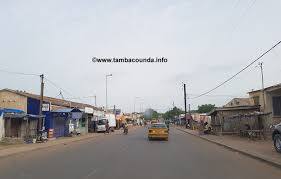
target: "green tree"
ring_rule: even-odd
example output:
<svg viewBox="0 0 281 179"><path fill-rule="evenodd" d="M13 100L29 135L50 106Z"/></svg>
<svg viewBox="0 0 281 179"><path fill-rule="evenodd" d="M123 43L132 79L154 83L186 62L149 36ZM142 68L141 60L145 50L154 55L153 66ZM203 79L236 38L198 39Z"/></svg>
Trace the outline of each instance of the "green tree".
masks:
<svg viewBox="0 0 281 179"><path fill-rule="evenodd" d="M212 111L215 107L215 105L211 104L202 104L204 105L199 105L198 108L197 112L200 113L207 113Z"/></svg>
<svg viewBox="0 0 281 179"><path fill-rule="evenodd" d="M150 108L148 109L146 109L144 115L144 119L147 120L157 119L159 117L159 113L156 111Z"/></svg>
<svg viewBox="0 0 281 179"><path fill-rule="evenodd" d="M173 119L175 116L179 116L181 114L185 114L183 113L185 112L180 109L176 107L172 108L174 109L168 111L163 114L163 118L166 119Z"/></svg>
<svg viewBox="0 0 281 179"><path fill-rule="evenodd" d="M152 115L152 119L157 119L159 116L158 112L153 110Z"/></svg>

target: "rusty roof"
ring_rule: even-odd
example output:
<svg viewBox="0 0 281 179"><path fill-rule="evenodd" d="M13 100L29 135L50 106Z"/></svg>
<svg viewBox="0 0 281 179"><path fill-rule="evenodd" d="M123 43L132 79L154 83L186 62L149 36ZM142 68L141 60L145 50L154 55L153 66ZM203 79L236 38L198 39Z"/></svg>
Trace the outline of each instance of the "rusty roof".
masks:
<svg viewBox="0 0 281 179"><path fill-rule="evenodd" d="M219 107L214 109L206 115L210 115L208 116L213 115L211 114L215 113L219 111L228 111L243 110L247 110L254 109L259 110L260 108L260 106L258 105L253 105L251 106L241 106L225 107Z"/></svg>
<svg viewBox="0 0 281 179"><path fill-rule="evenodd" d="M100 108L96 107L92 105L81 103L71 101L67 100L61 99L45 96L43 98L44 102L49 102L53 105L55 105L65 107L74 107L78 108L83 109L86 107L88 107L92 108L96 110L103 110ZM8 89L6 89L8 88L0 90L1 91L6 91L17 94L23 96L31 98L40 100L40 95L29 93L24 91Z"/></svg>
<svg viewBox="0 0 281 179"><path fill-rule="evenodd" d="M271 91L279 89L281 89L281 83L278 84L264 88L265 91ZM256 92L262 91L262 89L258 89L260 90L255 90L248 92L250 94Z"/></svg>

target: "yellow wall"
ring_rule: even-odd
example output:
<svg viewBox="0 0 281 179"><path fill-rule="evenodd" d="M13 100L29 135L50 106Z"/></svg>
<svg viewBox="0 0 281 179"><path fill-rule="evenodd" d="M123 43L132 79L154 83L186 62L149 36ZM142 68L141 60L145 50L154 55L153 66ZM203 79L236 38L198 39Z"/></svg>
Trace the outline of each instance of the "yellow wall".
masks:
<svg viewBox="0 0 281 179"><path fill-rule="evenodd" d="M6 91L0 91L0 108L10 108L19 109L24 111L27 112L27 97L26 97L16 94Z"/></svg>

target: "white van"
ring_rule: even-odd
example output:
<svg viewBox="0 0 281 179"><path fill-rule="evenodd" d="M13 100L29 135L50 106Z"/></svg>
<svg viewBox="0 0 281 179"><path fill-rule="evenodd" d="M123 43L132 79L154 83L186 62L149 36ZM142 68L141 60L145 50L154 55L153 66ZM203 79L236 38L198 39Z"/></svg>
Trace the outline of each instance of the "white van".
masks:
<svg viewBox="0 0 281 179"><path fill-rule="evenodd" d="M114 131L114 130L116 126L116 122L115 115L113 114L106 114L105 117L103 117L97 121L97 132L104 132L106 131L106 127L105 127L107 120L109 124L110 131Z"/></svg>

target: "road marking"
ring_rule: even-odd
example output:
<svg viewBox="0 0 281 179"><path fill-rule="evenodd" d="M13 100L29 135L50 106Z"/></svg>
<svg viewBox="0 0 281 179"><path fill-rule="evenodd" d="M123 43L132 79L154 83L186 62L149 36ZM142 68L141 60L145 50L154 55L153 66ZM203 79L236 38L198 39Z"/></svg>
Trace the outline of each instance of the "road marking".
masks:
<svg viewBox="0 0 281 179"><path fill-rule="evenodd" d="M85 179L86 179L92 176L97 173L98 169L94 169L94 170L89 173L89 174L82 178Z"/></svg>

